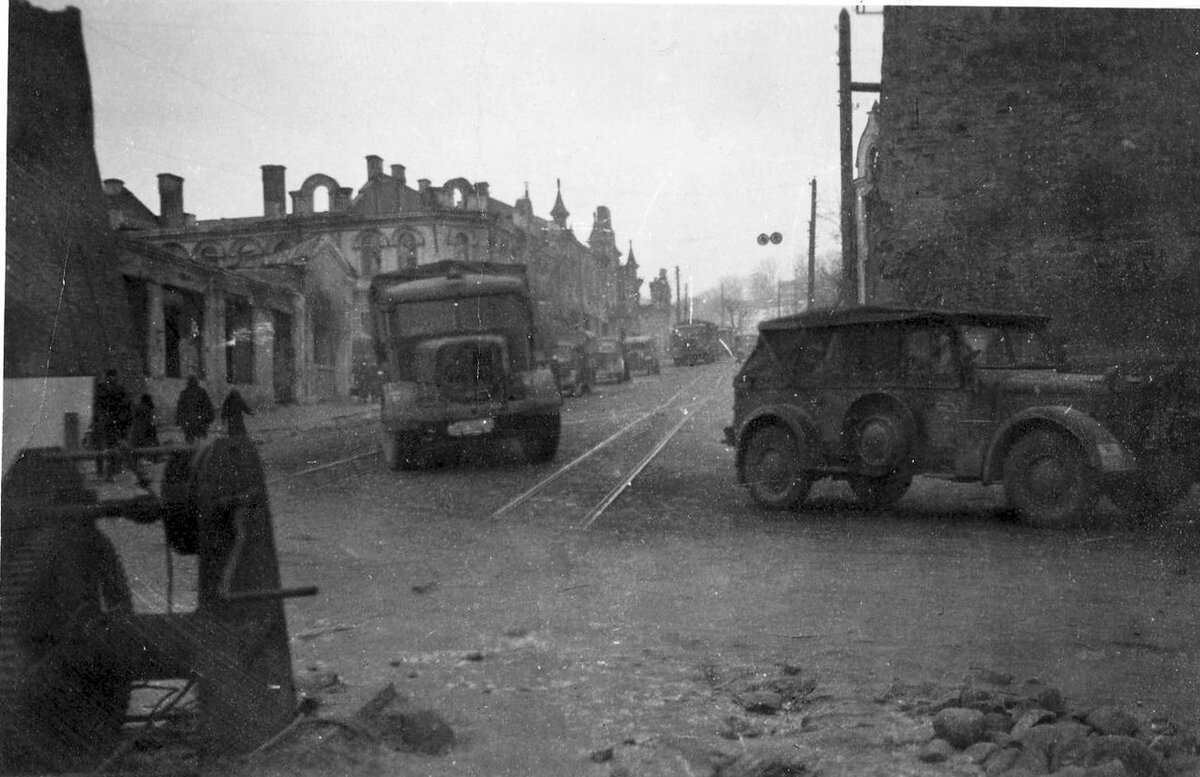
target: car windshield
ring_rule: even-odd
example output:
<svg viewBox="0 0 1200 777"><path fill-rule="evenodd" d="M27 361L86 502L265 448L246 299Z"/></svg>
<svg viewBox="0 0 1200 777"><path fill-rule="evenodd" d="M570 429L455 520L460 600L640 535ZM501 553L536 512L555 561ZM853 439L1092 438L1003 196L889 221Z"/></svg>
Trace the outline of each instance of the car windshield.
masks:
<svg viewBox="0 0 1200 777"><path fill-rule="evenodd" d="M1048 368L1055 365L1045 335L1040 329L1029 325L1006 324L1002 325L966 325L961 328L960 335L969 355L973 353L974 364L983 367L1021 369Z"/></svg>
<svg viewBox="0 0 1200 777"><path fill-rule="evenodd" d="M457 333L513 330L519 332L525 327L527 314L522 298L509 295L487 295L476 297L437 300L414 301L397 304L393 311L393 331L403 336L425 336Z"/></svg>

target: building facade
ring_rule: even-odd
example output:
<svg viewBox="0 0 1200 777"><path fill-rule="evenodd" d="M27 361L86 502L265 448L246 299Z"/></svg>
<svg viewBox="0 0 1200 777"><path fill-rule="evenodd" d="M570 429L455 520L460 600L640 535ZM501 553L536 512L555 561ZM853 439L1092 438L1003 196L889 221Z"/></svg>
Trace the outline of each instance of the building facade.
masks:
<svg viewBox="0 0 1200 777"><path fill-rule="evenodd" d="M1200 98L1200 13L1193 10L899 7L886 7L875 189L879 201L869 225L871 255L878 263L879 296L906 301L1029 309L1054 315L1069 338L1095 358L1193 354L1200 332L1200 138L1193 113Z"/></svg>
<svg viewBox="0 0 1200 777"><path fill-rule="evenodd" d="M183 210L183 179L171 174L159 175L160 213L152 213L118 180L104 181L111 224L130 240L187 264L211 268L216 278L251 277L260 284L281 284L277 300L293 294L293 312L285 313L278 305L251 301L240 314L227 300L206 302L214 338L232 314L251 325L230 330L250 332L259 364L280 365L269 344L288 341L299 365L294 371L292 399L307 401L347 396L355 361L369 359L366 298L373 274L449 259L527 264L539 322L540 347L572 332L585 331L600 335L638 334L640 284L635 260L622 264L608 207L597 207L587 244L580 242L571 229L560 186L548 220L535 216L528 190L511 205L491 197L488 184L455 177L436 187L426 178L410 188L404 165L392 165L386 173L380 156L366 157L366 180L356 194L326 174L309 175L296 190L288 192L283 166L262 166L263 213L259 216L198 220ZM284 401L286 394L258 369L236 370L238 362L215 358L208 371L216 381L231 379L258 402ZM328 211L315 208L319 189L326 191ZM292 316L282 336L274 328L285 314ZM222 296L247 300L246 294L221 291ZM285 276L284 267L301 276L307 281ZM344 301L343 287L349 287L349 301ZM309 254L320 245L317 261ZM244 384L246 374L255 382Z"/></svg>

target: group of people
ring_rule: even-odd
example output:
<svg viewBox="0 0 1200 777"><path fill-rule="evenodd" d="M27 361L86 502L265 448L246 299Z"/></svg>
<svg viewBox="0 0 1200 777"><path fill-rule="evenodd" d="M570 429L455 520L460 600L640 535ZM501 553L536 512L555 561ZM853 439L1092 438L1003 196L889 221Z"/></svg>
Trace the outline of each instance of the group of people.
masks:
<svg viewBox="0 0 1200 777"><path fill-rule="evenodd" d="M116 370L109 369L96 388L94 400L93 439L94 446L107 454L97 457L97 474L110 482L123 466L123 458L130 458L131 469L142 479L139 463L136 457L123 457L116 452L123 448L143 448L160 445L152 395L143 393L135 404L118 380ZM190 375L176 402L175 421L183 433L186 444L192 444L207 437L216 414L211 398L195 376ZM220 415L230 436L247 436L245 417L254 413L236 389L231 389L221 404Z"/></svg>

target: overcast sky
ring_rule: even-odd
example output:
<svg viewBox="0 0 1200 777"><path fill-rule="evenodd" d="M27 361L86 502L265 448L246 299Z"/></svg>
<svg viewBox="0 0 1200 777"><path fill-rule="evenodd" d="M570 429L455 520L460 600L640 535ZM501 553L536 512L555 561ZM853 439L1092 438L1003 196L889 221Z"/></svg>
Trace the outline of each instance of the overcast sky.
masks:
<svg viewBox="0 0 1200 777"><path fill-rule="evenodd" d="M365 183L367 154L406 166L409 184L426 177L436 186L456 177L488 182L493 197L512 204L528 186L536 215L549 218L558 178L575 234L586 242L596 206L609 206L620 250L632 245L646 280L677 265L696 294L728 275L744 275L764 260L775 261L786 277L796 256L806 256L811 178L818 178L818 254L838 249L837 15L841 7L791 3L768 5L663 4L332 2L33 0L40 8L80 7L95 105L96 147L102 178L120 178L151 210L159 211L156 174L170 172L184 177L184 208L201 219L262 215L261 165L285 165L289 191L313 173L325 173L356 192ZM851 11L854 81L878 81L883 18ZM855 141L875 95L856 95ZM782 245L761 248L754 237L775 230L785 235Z"/></svg>

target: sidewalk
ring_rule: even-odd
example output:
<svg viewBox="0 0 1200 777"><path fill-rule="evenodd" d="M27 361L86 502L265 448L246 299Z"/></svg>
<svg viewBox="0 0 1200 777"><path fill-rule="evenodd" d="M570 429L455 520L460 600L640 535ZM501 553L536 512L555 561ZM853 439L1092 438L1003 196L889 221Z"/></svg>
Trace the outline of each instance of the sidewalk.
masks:
<svg viewBox="0 0 1200 777"><path fill-rule="evenodd" d="M248 435L258 444L268 444L313 429L351 424L366 423L378 418L379 402L363 402L351 400L339 400L312 404L278 405L254 410L254 414L244 417ZM167 419L160 419L159 437L162 444L179 443L183 441L182 431ZM223 433L224 425L218 418L209 433Z"/></svg>

